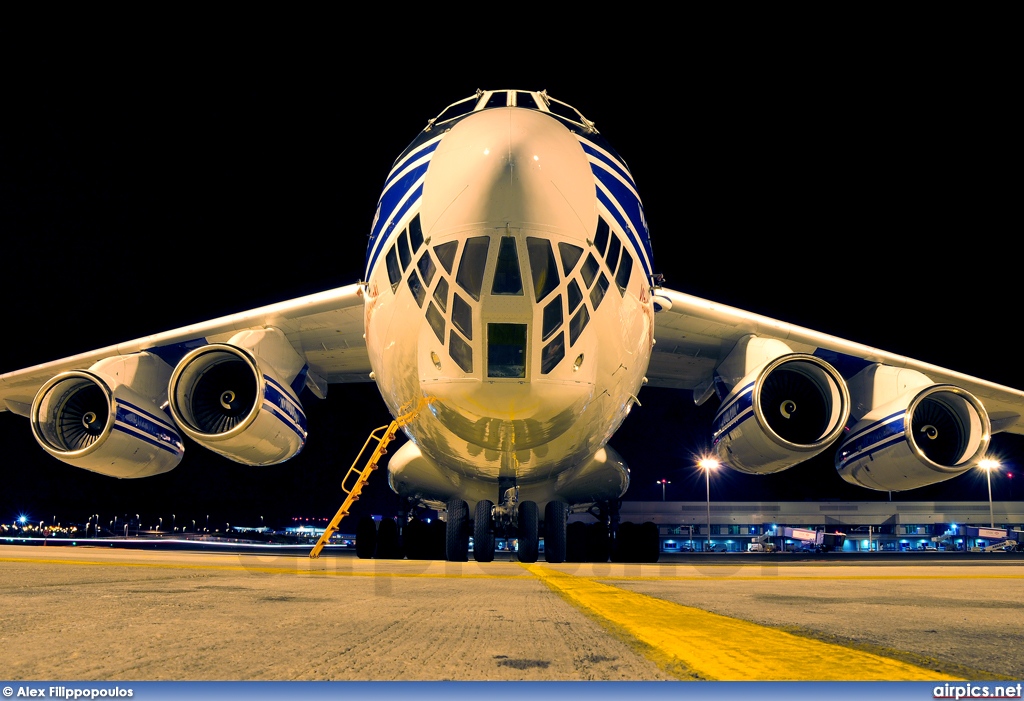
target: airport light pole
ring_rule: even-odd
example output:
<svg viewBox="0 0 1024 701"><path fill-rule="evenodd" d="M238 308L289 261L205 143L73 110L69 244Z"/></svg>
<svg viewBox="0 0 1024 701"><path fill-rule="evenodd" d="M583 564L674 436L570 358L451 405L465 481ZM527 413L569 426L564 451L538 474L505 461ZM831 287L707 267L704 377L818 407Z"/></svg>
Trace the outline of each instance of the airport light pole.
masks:
<svg viewBox="0 0 1024 701"><path fill-rule="evenodd" d="M994 529L994 515L992 494L991 481L991 474L992 470L997 469L1001 465L998 461L990 459L984 459L979 462L979 467L986 472L988 491L988 495L990 515L990 527Z"/></svg>
<svg viewBox="0 0 1024 701"><path fill-rule="evenodd" d="M656 480L656 484L660 484L662 486L663 496L663 503L666 499L666 495L665 488L666 490L666 485L672 483L666 479L662 479L657 481Z"/></svg>
<svg viewBox="0 0 1024 701"><path fill-rule="evenodd" d="M710 500L710 471L718 468L720 463L716 460L712 458L703 458L698 461L698 467L704 471L706 480L707 510L707 525L708 529L707 542L707 550L710 551L711 533Z"/></svg>

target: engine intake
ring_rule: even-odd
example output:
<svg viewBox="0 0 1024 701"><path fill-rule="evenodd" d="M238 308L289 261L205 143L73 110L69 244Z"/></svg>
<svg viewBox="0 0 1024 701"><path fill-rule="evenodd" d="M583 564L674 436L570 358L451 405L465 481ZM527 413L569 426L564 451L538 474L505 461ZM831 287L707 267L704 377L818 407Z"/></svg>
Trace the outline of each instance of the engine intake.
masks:
<svg viewBox="0 0 1024 701"><path fill-rule="evenodd" d="M164 473L176 467L183 457L184 445L178 432L165 415L153 402L126 385L113 383L101 373L86 371L73 371L57 375L42 386L33 400L30 413L31 430L37 441L46 452L65 463L109 476L121 478L139 478Z"/></svg>
<svg viewBox="0 0 1024 701"><path fill-rule="evenodd" d="M828 363L810 354L792 353L775 358L747 375L725 399L714 421L713 445L720 461L739 471L754 474L769 474L787 469L822 452L839 436L850 414L849 392L841 375Z"/></svg>
<svg viewBox="0 0 1024 701"><path fill-rule="evenodd" d="M272 366L247 349L228 344L211 344L192 351L179 362L170 378L168 393L171 414L186 435L205 447L236 462L248 465L268 465L280 463L298 454L304 446L307 435L305 414L297 397Z"/></svg>
<svg viewBox="0 0 1024 701"><path fill-rule="evenodd" d="M874 409L856 424L837 452L836 467L843 479L859 486L882 491L900 491L929 485L952 478L970 469L987 452L991 431L990 419L982 403L969 392L953 385L931 385L906 394L891 402Z"/></svg>

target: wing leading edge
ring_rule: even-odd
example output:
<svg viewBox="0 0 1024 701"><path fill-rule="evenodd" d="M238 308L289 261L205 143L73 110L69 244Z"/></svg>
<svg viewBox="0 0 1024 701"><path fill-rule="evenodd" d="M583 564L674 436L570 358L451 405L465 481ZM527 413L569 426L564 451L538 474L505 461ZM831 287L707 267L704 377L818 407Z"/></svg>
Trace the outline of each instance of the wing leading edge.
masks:
<svg viewBox="0 0 1024 701"><path fill-rule="evenodd" d="M695 401L701 402L713 394L720 366L743 339L751 336L781 341L793 352L813 355L828 361L848 380L869 366L877 365L920 372L932 383L953 385L965 389L983 402L991 421L992 432L1024 433L1024 422L1018 421L1024 410L1024 392L959 372L721 304L666 288L653 291L658 311L655 317L655 345L647 375L650 386L693 390Z"/></svg>
<svg viewBox="0 0 1024 701"><path fill-rule="evenodd" d="M103 360L148 352L159 357L172 367L190 351L207 344L224 342L242 331L269 328L279 329L306 366L307 385L317 394L325 394L327 384L371 381L369 375L371 368L364 341L362 284L353 284L105 347L0 375L0 411L7 410L27 416L34 396L43 384L60 373L88 369Z"/></svg>

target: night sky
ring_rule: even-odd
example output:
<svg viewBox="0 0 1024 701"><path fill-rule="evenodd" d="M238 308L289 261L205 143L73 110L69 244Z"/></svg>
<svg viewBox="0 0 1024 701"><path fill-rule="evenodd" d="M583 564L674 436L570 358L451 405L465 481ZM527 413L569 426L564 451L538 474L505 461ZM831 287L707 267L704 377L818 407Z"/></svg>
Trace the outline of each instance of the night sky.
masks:
<svg viewBox="0 0 1024 701"><path fill-rule="evenodd" d="M1019 135L1001 91L956 60L922 60L881 46L870 58L838 50L808 58L793 51L679 62L677 67L642 60L618 77L567 59L536 69L489 65L409 66L404 78L362 68L366 58L351 49L224 58L191 68L165 57L61 64L8 88L0 144L0 210L6 319L0 338L0 372L357 281L379 191L393 160L433 115L479 88L545 89L589 117L629 164L645 206L658 270L670 287L1016 387L1024 387L1019 351L1019 186L1004 164L1019 162ZM44 454L21 416L0 413L0 522L25 512L34 520L74 520L136 513L178 522L285 522L292 516L331 517L342 501L338 483L370 430L391 421L374 385L333 386L328 400L307 402L310 434L304 453L279 467L243 468L186 441L186 457L175 471L155 478L119 481L67 466ZM648 388L612 442L633 469L628 499L661 499L656 479L669 478L668 499L704 500L704 479L693 467L692 455L708 445L715 401L696 409L687 393ZM778 476L754 477L726 471L712 479L712 499L887 499L889 495L851 487L837 477L830 452ZM941 485L893 496L900 499L987 499L984 478L968 473ZM376 475L355 513L397 505L382 472ZM1023 477L993 477L995 499L1024 497ZM1024 453L1017 437L997 436L993 445L1011 465Z"/></svg>

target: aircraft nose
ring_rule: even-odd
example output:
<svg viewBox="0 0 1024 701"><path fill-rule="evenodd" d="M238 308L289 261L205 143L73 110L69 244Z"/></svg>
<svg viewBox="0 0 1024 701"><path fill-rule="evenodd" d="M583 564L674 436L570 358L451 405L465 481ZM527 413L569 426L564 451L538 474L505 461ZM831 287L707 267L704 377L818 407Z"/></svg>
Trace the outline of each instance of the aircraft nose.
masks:
<svg viewBox="0 0 1024 701"><path fill-rule="evenodd" d="M553 116L534 110L518 108L497 108L470 115L454 126L441 142L433 157L424 184L424 204L421 214L426 228L438 235L471 225L523 227L541 221L563 234L585 237L584 223L589 225L593 217L595 190L587 158L576 136Z"/></svg>

